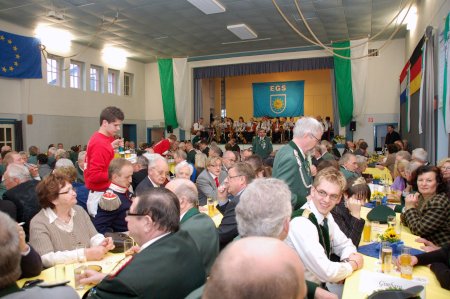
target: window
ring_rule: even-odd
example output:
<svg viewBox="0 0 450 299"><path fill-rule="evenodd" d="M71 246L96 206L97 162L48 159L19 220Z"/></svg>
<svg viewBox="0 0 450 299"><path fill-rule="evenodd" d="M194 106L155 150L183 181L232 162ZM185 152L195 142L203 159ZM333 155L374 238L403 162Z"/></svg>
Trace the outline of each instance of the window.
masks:
<svg viewBox="0 0 450 299"><path fill-rule="evenodd" d="M63 59L60 57L49 55L47 58L47 82L49 85L58 86L62 86L63 79L62 74L63 63Z"/></svg>
<svg viewBox="0 0 450 299"><path fill-rule="evenodd" d="M124 73L124 88L123 95L126 96L132 96L133 78L133 74L129 73Z"/></svg>
<svg viewBox="0 0 450 299"><path fill-rule="evenodd" d="M84 65L82 62L71 60L70 63L69 71L70 79L70 87L73 88L79 89L83 89L84 75L83 77L84 71Z"/></svg>
<svg viewBox="0 0 450 299"><path fill-rule="evenodd" d="M113 94L117 94L119 93L118 89L119 75L119 71L111 69L108 69L108 93Z"/></svg>
<svg viewBox="0 0 450 299"><path fill-rule="evenodd" d="M101 85L102 87L103 71L102 67L93 65L91 65L90 70L90 89L91 91L102 92Z"/></svg>

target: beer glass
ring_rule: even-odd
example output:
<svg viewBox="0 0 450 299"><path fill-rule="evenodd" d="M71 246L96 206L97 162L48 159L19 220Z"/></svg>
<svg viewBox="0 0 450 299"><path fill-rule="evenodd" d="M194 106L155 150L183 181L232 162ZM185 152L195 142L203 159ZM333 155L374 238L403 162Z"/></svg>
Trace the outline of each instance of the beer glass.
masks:
<svg viewBox="0 0 450 299"><path fill-rule="evenodd" d="M213 217L215 214L214 200L211 198L207 198L208 211L208 215L211 217Z"/></svg>
<svg viewBox="0 0 450 299"><path fill-rule="evenodd" d="M368 221L366 221L364 225L363 236L363 241L366 242L370 242L371 240L371 223Z"/></svg>
<svg viewBox="0 0 450 299"><path fill-rule="evenodd" d="M396 225L396 218L395 214L393 217L393 215L389 215L387 218L388 227L391 227L395 229Z"/></svg>
<svg viewBox="0 0 450 299"><path fill-rule="evenodd" d="M401 255L399 257L401 277L405 279L411 280L412 278L413 267L411 265L411 258L412 260L410 248L406 247L403 247L401 251Z"/></svg>
<svg viewBox="0 0 450 299"><path fill-rule="evenodd" d="M380 250L381 252L381 268L383 273L390 273L392 269L392 253L393 255L391 244L388 242L383 242Z"/></svg>

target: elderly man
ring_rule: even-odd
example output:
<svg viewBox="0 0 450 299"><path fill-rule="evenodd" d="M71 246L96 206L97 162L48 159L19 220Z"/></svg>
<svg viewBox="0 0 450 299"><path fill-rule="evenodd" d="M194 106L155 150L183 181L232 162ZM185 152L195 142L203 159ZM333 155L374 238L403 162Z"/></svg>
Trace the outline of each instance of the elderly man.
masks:
<svg viewBox="0 0 450 299"><path fill-rule="evenodd" d="M222 160L223 164L222 169L223 170L226 172L228 172L228 168L229 170L237 161L237 157L234 151L225 151L225 152L223 155Z"/></svg>
<svg viewBox="0 0 450 299"><path fill-rule="evenodd" d="M116 158L111 161L108 171L111 183L104 195L100 200L96 217L93 220L93 224L99 233L104 234L107 232L123 232L127 231L127 224L125 220L126 214L131 205L133 195L129 190L132 181L133 169L131 162L123 158Z"/></svg>
<svg viewBox="0 0 450 299"><path fill-rule="evenodd" d="M429 165L428 158L428 153L422 148L417 148L412 151L411 160L419 163L422 165Z"/></svg>
<svg viewBox="0 0 450 299"><path fill-rule="evenodd" d="M201 172L198 177L196 182L199 193L199 205L206 205L207 201L207 198L211 198L216 199L217 195L218 188L222 183L225 179L227 175L222 169L222 161L220 157L207 158L206 169Z"/></svg>
<svg viewBox="0 0 450 299"><path fill-rule="evenodd" d="M356 253L356 248L350 239L346 237L334 220L330 213L334 206L339 203L346 185L346 181L342 173L333 168L326 168L318 173L314 181L310 196L310 200L302 206L302 208L294 213L294 217L290 223L290 228L286 243L297 251L306 268L305 275L306 279L318 283L337 283L341 281L363 266L363 259L360 255ZM334 262L329 259L332 252L341 257L341 262Z"/></svg>
<svg viewBox="0 0 450 299"><path fill-rule="evenodd" d="M303 117L296 122L293 133L293 139L286 145L281 148L277 153L275 157L272 177L281 179L287 183L292 193L292 204L295 210L302 206L306 201L306 196L309 194L315 169L315 167L311 167L307 159L307 153L315 147L320 141L323 131L323 126L315 119L311 117Z"/></svg>
<svg viewBox="0 0 450 299"><path fill-rule="evenodd" d="M180 149L179 149L175 151L173 156L176 164L177 165L182 162L184 162L188 163L187 160L187 155L185 151ZM191 173L190 177L191 181L195 182L195 178L197 177L197 172L194 166L194 164L191 164L190 173ZM176 173L176 170L175 171Z"/></svg>
<svg viewBox="0 0 450 299"><path fill-rule="evenodd" d="M346 179L355 178L359 177L360 176L357 172L359 166L358 163L357 159L355 155L351 153L346 153L339 159L340 170L343 174Z"/></svg>
<svg viewBox="0 0 450 299"><path fill-rule="evenodd" d="M101 282L89 293L88 298L144 298L155 297L163 299L183 298L205 282L205 274L201 258L194 242L185 231L179 231L180 206L177 197L170 191L164 188L153 188L134 199L129 211L127 218L129 233L140 247L139 252L129 261L115 272L109 275L89 270L85 272L86 278L82 279L81 283L94 283Z"/></svg>
<svg viewBox="0 0 450 299"><path fill-rule="evenodd" d="M97 214L98 202L110 184L108 177L108 168L111 161L114 157L114 148L118 148L119 146L123 146L123 139L115 139L115 135L119 131L124 119L124 114L119 108L110 106L112 107L107 107L100 113L100 126L97 132L92 135L87 145L86 162L86 166L84 171L85 185L90 191L87 203L88 212L93 218Z"/></svg>
<svg viewBox="0 0 450 299"><path fill-rule="evenodd" d="M190 163L194 165L195 163L195 156L197 152L196 151L193 147L192 143L190 141L186 141L185 144L186 151L187 155L187 159L186 160Z"/></svg>
<svg viewBox="0 0 450 299"><path fill-rule="evenodd" d="M261 237L249 237L235 242L222 252L214 265L205 287L204 293L202 298L209 299L221 298L222 299L255 299L286 298L301 299L305 297L306 291L304 279L304 268L294 251L277 239Z"/></svg>
<svg viewBox="0 0 450 299"><path fill-rule="evenodd" d="M9 200L15 204L17 211L17 216L16 220L19 222L25 222L24 229L28 237L30 220L41 210L35 189L39 181L31 179L30 173L25 166L13 163L8 166L4 175L4 183L7 190L3 196L3 200Z"/></svg>
<svg viewBox="0 0 450 299"><path fill-rule="evenodd" d="M86 151L80 151L78 154L77 161L75 164L75 165L77 172L77 177L76 181L79 183L85 184L84 174L85 166Z"/></svg>
<svg viewBox="0 0 450 299"><path fill-rule="evenodd" d="M253 137L252 144L252 150L253 154L255 154L259 155L263 159L267 158L272 152L273 150L272 143L270 138L266 136L266 131L264 128L260 128L259 130L258 128L258 136Z"/></svg>
<svg viewBox="0 0 450 299"><path fill-rule="evenodd" d="M20 238L17 228L17 224L8 216L0 211L0 241L0 250L2 257L0 260L0 295L2 298L19 299L25 298L29 299L52 298L61 298L74 299L79 298L78 294L69 286L59 286L51 288L35 287L27 289L20 289L16 283L20 276L21 270L20 264L21 260Z"/></svg>
<svg viewBox="0 0 450 299"><path fill-rule="evenodd" d="M148 159L143 155L137 156L136 163L133 164L133 168L132 183L133 190L137 190L136 189L140 182L141 182L147 177L148 173Z"/></svg>
<svg viewBox="0 0 450 299"><path fill-rule="evenodd" d="M235 210L236 206L239 204L240 196L247 186L247 185L251 183L255 177L255 174L251 166L242 162L238 162L228 171L228 176L223 185L218 189L218 202L217 209L224 215L218 228L220 243L220 247L223 248L235 238L238 234Z"/></svg>
<svg viewBox="0 0 450 299"><path fill-rule="evenodd" d="M158 154L150 154L146 156L149 157L148 172L148 176L143 180L141 182L136 188L136 195L139 196L144 193L153 188L162 187L164 184L169 173L169 167L166 159Z"/></svg>
<svg viewBox="0 0 450 299"><path fill-rule="evenodd" d="M201 255L206 274L209 275L210 270L219 252L219 237L214 223L209 216L203 213L200 213L197 207L198 201L198 193L195 184L187 179L177 179L179 178L173 180L166 185L166 188L175 193L180 203L180 231L186 231L194 241Z"/></svg>
<svg viewBox="0 0 450 299"><path fill-rule="evenodd" d="M289 230L289 224L292 212L291 199L291 193L287 185L283 181L276 179L271 178L267 179L257 179L247 186L241 196L239 205L236 208L236 218L238 226L239 235L243 238L252 236L269 237L283 240L287 237ZM308 294L307 298L338 298L335 295L321 288L318 288L317 284L307 281ZM277 198L277 204L273 205L273 198ZM296 256L295 262L300 259Z"/></svg>

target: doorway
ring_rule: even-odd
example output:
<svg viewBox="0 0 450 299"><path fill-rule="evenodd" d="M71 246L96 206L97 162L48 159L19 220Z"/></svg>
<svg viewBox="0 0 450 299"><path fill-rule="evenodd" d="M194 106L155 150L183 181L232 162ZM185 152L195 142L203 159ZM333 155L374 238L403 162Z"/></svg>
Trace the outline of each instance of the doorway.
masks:
<svg viewBox="0 0 450 299"><path fill-rule="evenodd" d="M374 124L374 147L375 151L382 151L385 143L385 139L387 132L387 126L391 125L392 126L394 127L397 132L398 124L399 123L381 123L379 124Z"/></svg>
<svg viewBox="0 0 450 299"><path fill-rule="evenodd" d="M136 124L123 124L123 137L125 141L133 141L137 146L137 128Z"/></svg>

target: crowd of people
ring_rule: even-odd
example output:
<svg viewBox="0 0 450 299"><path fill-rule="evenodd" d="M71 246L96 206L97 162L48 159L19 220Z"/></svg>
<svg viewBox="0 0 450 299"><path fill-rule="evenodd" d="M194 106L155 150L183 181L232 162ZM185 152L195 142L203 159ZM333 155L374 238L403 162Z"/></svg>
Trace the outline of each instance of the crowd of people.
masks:
<svg viewBox="0 0 450 299"><path fill-rule="evenodd" d="M108 275L89 270L85 271L82 283L94 285L87 298L107 298L142 297L146 294L154 294L159 298L246 298L338 298L331 290L341 287L344 279L363 266L364 260L357 251L365 221L361 216L361 207L372 197L367 182L371 178L363 173L368 166L389 169L394 180L390 196L405 225L429 247L439 251L412 260L414 264L430 263L443 287L449 288L449 259L445 260L450 240L450 204L449 200L450 158L444 159L434 167L427 162L427 153L420 147L409 152L401 138L391 132L386 157L370 164L367 141L348 142L342 156L330 139L331 122L304 116L288 127L289 134L288 143L275 152L272 146L276 133L273 124L286 125L289 121L269 120L271 126L263 126L264 120L254 127L254 121L225 122L233 130L228 139L212 141L200 119L193 127L194 139L179 142L174 134L151 146L145 144L139 147L116 136L125 117L120 108L108 107L101 112L99 130L93 134L83 151L79 145L66 152L61 144L49 146L47 153L41 154L36 146L31 146L28 153L18 152L2 147L2 199L0 203L0 250L3 254L0 269L0 292L17 293L16 279L38 275L43 268L76 261L80 254L88 260L100 260L114 248L114 240L107 234L126 233L138 244L132 248L132 257L118 270ZM218 227L204 211L204 206L213 201L223 217ZM59 287L53 291L72 295L70 288ZM121 157L118 153L123 149L138 154ZM241 150L238 144L239 139L252 147ZM226 141L224 152L216 143ZM27 293L30 297L39 292L31 289ZM245 134L250 126L256 135Z"/></svg>

